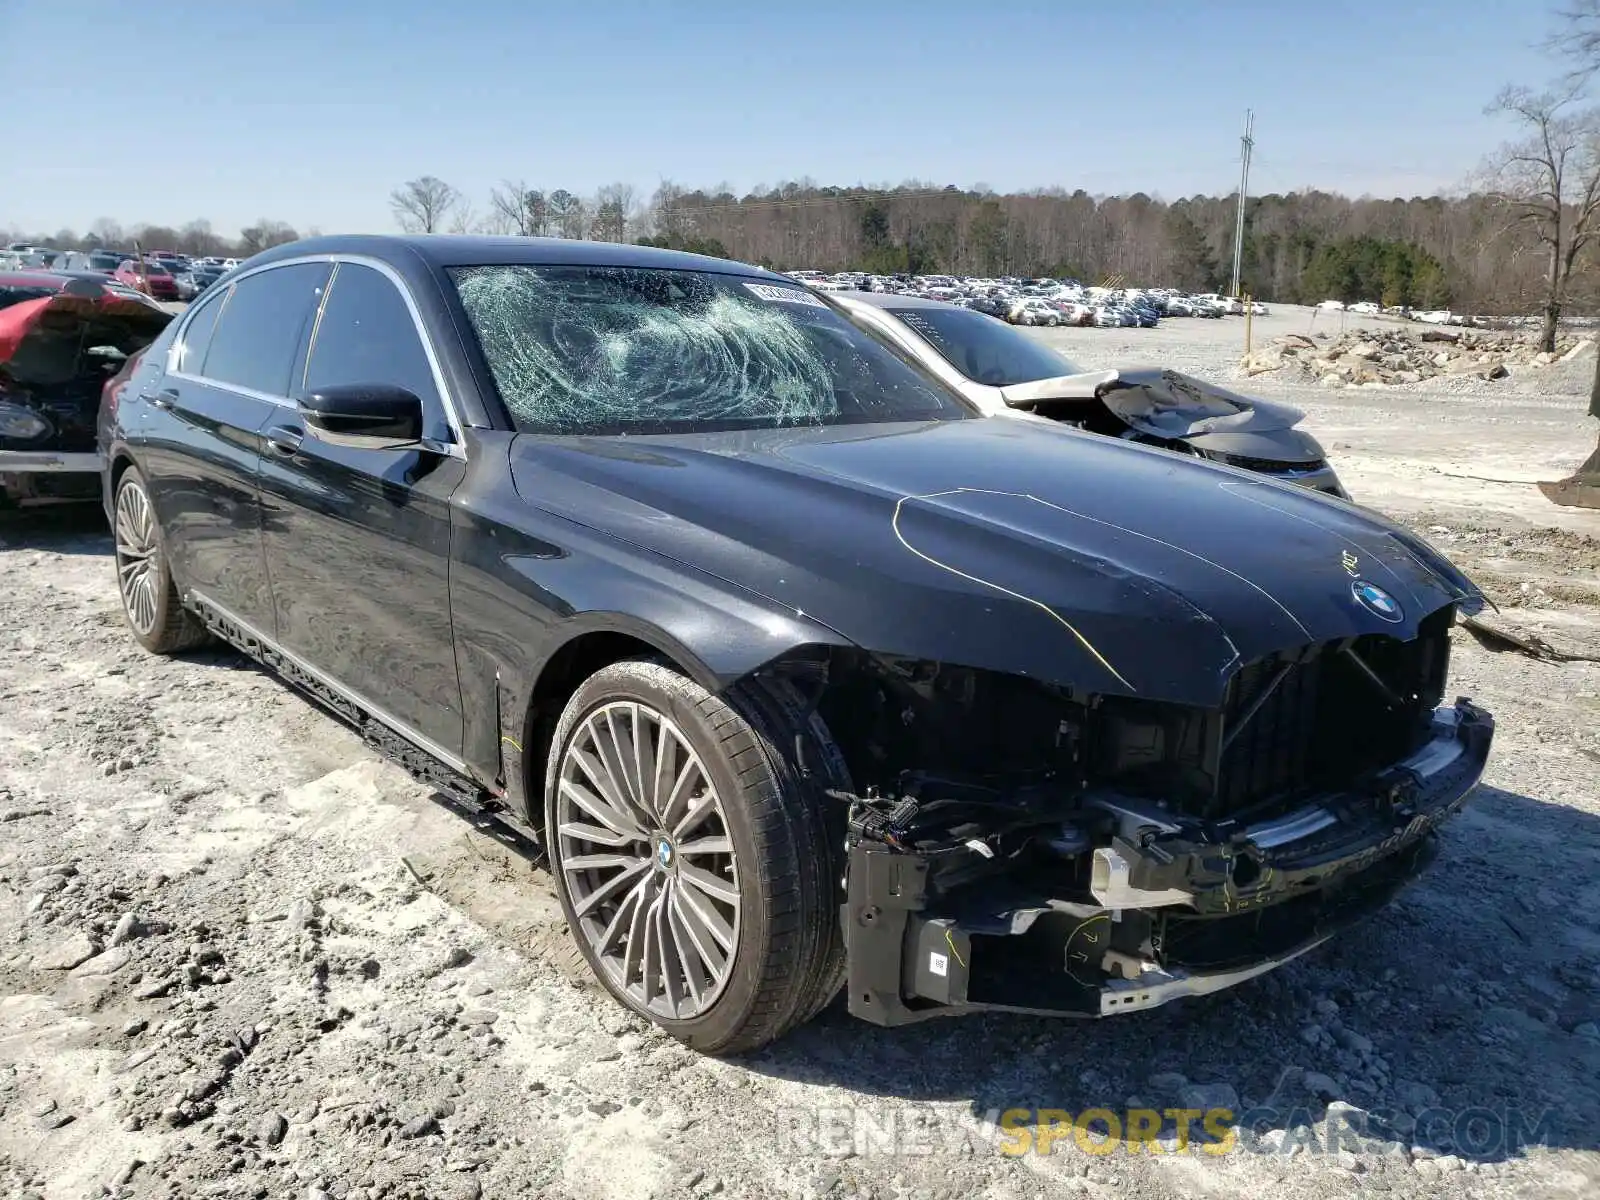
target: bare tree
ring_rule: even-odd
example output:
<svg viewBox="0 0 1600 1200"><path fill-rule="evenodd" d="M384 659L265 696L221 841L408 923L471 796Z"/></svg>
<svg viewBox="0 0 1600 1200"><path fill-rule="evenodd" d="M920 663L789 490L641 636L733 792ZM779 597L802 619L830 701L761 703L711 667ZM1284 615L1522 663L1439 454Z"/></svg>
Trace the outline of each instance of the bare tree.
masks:
<svg viewBox="0 0 1600 1200"><path fill-rule="evenodd" d="M408 181L391 193L390 205L398 224L407 232L433 233L445 228L452 213L462 202L461 194L451 185L430 174Z"/></svg>
<svg viewBox="0 0 1600 1200"><path fill-rule="evenodd" d="M636 190L633 185L623 182L617 182L600 188L595 200L595 213L591 229L592 236L599 240L622 242L627 240L630 227L635 225L638 205Z"/></svg>
<svg viewBox="0 0 1600 1200"><path fill-rule="evenodd" d="M140 225L131 230L131 236L147 251L156 249L175 250L182 239L176 228L162 225Z"/></svg>
<svg viewBox="0 0 1600 1200"><path fill-rule="evenodd" d="M238 246L241 255L248 256L275 246L298 240L299 235L295 229L284 222L263 218L254 224L241 230Z"/></svg>
<svg viewBox="0 0 1600 1200"><path fill-rule="evenodd" d="M549 215L560 238L583 239L586 230L585 205L582 199L565 189L555 189L548 198Z"/></svg>
<svg viewBox="0 0 1600 1200"><path fill-rule="evenodd" d="M217 254L222 245L222 240L215 235L209 220L198 218L187 223L179 232L179 240L184 252L197 256L207 256Z"/></svg>
<svg viewBox="0 0 1600 1200"><path fill-rule="evenodd" d="M1564 26L1550 46L1568 60L1572 68L1569 79L1574 88L1586 86L1600 70L1600 0L1571 0L1570 7L1561 11ZM1568 479L1540 485L1541 491L1555 503L1600 508L1600 444ZM1600 418L1600 356L1597 357L1588 410L1591 416Z"/></svg>
<svg viewBox="0 0 1600 1200"><path fill-rule="evenodd" d="M86 240L96 245L117 246L122 242L125 236L122 226L112 218L100 217L92 223Z"/></svg>
<svg viewBox="0 0 1600 1200"><path fill-rule="evenodd" d="M1561 23L1558 31L1545 40L1544 49L1567 62L1571 72L1568 81L1573 84L1586 84L1600 69L1600 0L1568 0L1567 6L1557 11Z"/></svg>
<svg viewBox="0 0 1600 1200"><path fill-rule="evenodd" d="M683 188L670 180L663 179L650 200L651 224L656 235L668 238L682 238L694 232L684 202L689 193Z"/></svg>
<svg viewBox="0 0 1600 1200"><path fill-rule="evenodd" d="M525 182L507 180L499 187L491 189L490 200L491 213L489 220L502 232L515 233L524 236L543 236L548 232L549 208L543 192L529 187Z"/></svg>
<svg viewBox="0 0 1600 1200"><path fill-rule="evenodd" d="M517 231L513 222L497 209L491 208L480 224L481 233L500 236L515 234Z"/></svg>
<svg viewBox="0 0 1600 1200"><path fill-rule="evenodd" d="M1545 266L1540 344L1544 351L1554 351L1560 318L1580 255L1596 234L1596 218L1600 211L1600 108L1573 108L1579 97L1576 87L1538 94L1524 87L1505 88L1487 111L1514 117L1525 133L1502 146L1485 166L1486 192L1504 212L1507 228L1522 227L1530 231L1542 249Z"/></svg>

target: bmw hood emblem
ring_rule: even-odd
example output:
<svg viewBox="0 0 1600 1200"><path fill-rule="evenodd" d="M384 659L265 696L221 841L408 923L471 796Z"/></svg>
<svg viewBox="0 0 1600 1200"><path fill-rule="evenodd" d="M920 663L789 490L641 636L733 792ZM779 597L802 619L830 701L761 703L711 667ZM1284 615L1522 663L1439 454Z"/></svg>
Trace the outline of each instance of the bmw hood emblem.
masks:
<svg viewBox="0 0 1600 1200"><path fill-rule="evenodd" d="M1398 623L1404 619L1404 612L1398 601L1389 593L1382 588L1370 582L1358 578L1351 581L1351 593L1357 604L1372 614L1387 622Z"/></svg>

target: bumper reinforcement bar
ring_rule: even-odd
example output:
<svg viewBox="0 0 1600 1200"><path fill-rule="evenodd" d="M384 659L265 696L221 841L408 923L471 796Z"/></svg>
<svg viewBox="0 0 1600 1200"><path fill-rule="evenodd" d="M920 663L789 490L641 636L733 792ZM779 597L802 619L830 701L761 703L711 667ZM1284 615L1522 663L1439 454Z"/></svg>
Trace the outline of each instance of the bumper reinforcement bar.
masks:
<svg viewBox="0 0 1600 1200"><path fill-rule="evenodd" d="M1490 715L1464 699L1435 711L1429 739L1409 757L1346 792L1316 797L1289 813L1253 823L1193 821L1115 797L1084 797L1084 807L1111 811L1118 825L1109 845L1093 850L1089 896L1071 901L998 888L1000 905L971 896L993 880L974 883L946 897L929 894L930 861L902 847L862 838L850 846L841 921L847 948L848 1007L852 1014L886 1027L971 1011L1003 1011L1056 1016L1102 1017L1223 990L1283 965L1379 909L1424 869L1436 850L1435 828L1460 807L1484 771L1495 726ZM1144 921L1154 953L1108 955L1117 923L1131 916Z"/></svg>

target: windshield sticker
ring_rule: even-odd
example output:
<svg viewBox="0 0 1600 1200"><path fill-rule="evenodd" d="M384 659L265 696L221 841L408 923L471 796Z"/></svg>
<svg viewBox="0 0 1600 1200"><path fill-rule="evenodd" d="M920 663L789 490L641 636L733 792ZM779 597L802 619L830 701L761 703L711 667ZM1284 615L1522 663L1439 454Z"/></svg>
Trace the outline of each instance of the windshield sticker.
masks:
<svg viewBox="0 0 1600 1200"><path fill-rule="evenodd" d="M770 301L799 304L826 309L827 305L805 290L764 284L744 283L745 288L758 297Z"/></svg>

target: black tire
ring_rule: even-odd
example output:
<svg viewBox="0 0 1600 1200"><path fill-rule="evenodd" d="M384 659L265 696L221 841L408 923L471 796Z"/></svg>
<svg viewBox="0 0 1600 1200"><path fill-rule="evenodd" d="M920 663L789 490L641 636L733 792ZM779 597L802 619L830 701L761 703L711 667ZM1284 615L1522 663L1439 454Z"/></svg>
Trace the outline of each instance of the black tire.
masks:
<svg viewBox="0 0 1600 1200"><path fill-rule="evenodd" d="M591 970L615 999L698 1051L719 1054L743 1053L775 1040L825 1007L844 981L844 950L838 922L843 814L821 795L822 788L850 786L844 763L820 719L806 710L786 683L756 678L714 695L665 664L650 660L627 660L607 666L585 681L569 700L555 731L545 779L545 824L555 888L573 936ZM569 872L581 876L582 868L568 867L559 788L565 763L588 722L620 705L636 705L666 720L696 758L718 801L718 815L730 849L738 901L733 943L713 1000L682 1019L649 1008L618 974L618 961L639 923L630 917L627 941L612 940L618 951L602 965L597 925L616 926L626 902L602 903L584 923L577 915ZM647 849L642 858L656 858L662 872L690 869L682 861L694 843L686 841L670 867ZM591 875L577 886L604 892ZM595 847L578 842L576 851L587 856ZM672 917L662 917L659 927L670 930ZM686 885L673 880L681 896Z"/></svg>
<svg viewBox="0 0 1600 1200"><path fill-rule="evenodd" d="M145 482L137 468L129 467L118 479L113 508L112 525L119 596L128 628L142 647L153 654L168 655L196 648L210 641L211 635L197 618L183 607L170 573L163 535Z"/></svg>

